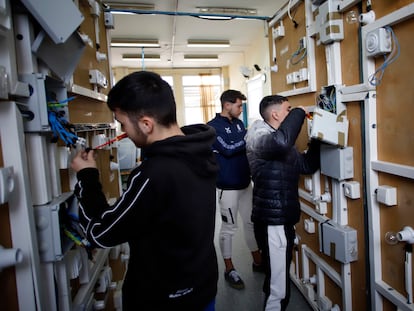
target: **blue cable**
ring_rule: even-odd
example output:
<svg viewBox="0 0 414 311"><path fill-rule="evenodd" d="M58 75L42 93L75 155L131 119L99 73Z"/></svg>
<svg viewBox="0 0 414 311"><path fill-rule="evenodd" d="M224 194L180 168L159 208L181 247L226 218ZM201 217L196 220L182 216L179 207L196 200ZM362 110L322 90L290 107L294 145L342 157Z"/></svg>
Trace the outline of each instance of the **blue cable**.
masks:
<svg viewBox="0 0 414 311"><path fill-rule="evenodd" d="M79 138L74 133L69 130L70 126L70 125L60 112L52 110L48 110L48 118L51 129L54 134L55 139L59 138L68 146L70 146L75 145Z"/></svg>

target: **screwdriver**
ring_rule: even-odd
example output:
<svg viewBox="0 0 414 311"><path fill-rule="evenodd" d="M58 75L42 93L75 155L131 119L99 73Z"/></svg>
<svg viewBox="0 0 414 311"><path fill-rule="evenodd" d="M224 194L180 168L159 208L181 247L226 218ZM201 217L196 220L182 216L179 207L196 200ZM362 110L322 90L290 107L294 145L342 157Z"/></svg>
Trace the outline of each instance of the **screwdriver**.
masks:
<svg viewBox="0 0 414 311"><path fill-rule="evenodd" d="M110 140L92 149L102 149L104 147L117 141L119 141L127 137L128 137L126 133L123 133Z"/></svg>

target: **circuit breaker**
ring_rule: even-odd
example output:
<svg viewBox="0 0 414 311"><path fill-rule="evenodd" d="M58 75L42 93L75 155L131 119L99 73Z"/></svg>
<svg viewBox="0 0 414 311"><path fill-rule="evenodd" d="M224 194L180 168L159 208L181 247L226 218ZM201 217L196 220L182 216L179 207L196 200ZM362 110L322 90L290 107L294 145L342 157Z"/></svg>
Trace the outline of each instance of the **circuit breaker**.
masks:
<svg viewBox="0 0 414 311"><path fill-rule="evenodd" d="M319 232L320 236L320 251L325 254L343 263L349 263L358 260L357 235L357 231L349 226L339 226L333 223L329 222L324 222L320 224L320 228Z"/></svg>

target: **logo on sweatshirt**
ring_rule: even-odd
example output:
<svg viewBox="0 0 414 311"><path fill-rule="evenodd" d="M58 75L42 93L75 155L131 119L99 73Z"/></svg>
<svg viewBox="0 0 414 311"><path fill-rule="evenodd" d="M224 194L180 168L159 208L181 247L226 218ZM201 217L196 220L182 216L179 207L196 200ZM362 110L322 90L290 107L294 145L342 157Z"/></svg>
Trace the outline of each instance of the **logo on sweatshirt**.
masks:
<svg viewBox="0 0 414 311"><path fill-rule="evenodd" d="M230 127L225 127L225 130L227 134L231 134L232 133Z"/></svg>
<svg viewBox="0 0 414 311"><path fill-rule="evenodd" d="M193 288L187 288L183 289L180 289L178 290L174 293L169 294L169 298L171 298L172 299L181 297L190 293L193 291Z"/></svg>

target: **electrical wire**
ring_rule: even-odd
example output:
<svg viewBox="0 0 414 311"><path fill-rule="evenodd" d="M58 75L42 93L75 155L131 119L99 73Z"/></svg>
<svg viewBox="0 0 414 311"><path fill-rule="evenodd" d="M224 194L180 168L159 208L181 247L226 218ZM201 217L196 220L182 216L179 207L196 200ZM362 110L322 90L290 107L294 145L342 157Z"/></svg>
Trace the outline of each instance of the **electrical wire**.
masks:
<svg viewBox="0 0 414 311"><path fill-rule="evenodd" d="M294 19L292 16L290 10L291 12L291 5L293 0L289 0L288 5L287 11L289 19L293 22L295 28L297 28L298 24Z"/></svg>
<svg viewBox="0 0 414 311"><path fill-rule="evenodd" d="M335 88L333 87L325 87L324 90L329 93L328 94L324 94L322 93L317 95L316 102L317 106L322 109L329 112L336 113L336 97Z"/></svg>
<svg viewBox="0 0 414 311"><path fill-rule="evenodd" d="M305 59L304 58L307 54L307 50L305 47L301 46L291 55L290 59L290 63L293 65L294 65L298 64L301 60Z"/></svg>
<svg viewBox="0 0 414 311"><path fill-rule="evenodd" d="M73 131L73 127L64 117L64 111L48 110L48 118L49 124L53 133L53 141L57 141L59 137L63 142L64 142L66 146L70 147L71 146L75 146L79 138Z"/></svg>
<svg viewBox="0 0 414 311"><path fill-rule="evenodd" d="M74 146L82 140L74 132L74 126L67 121L64 116L65 114L65 110L59 109L64 107L68 105L68 103L76 98L75 96L69 97L60 101L56 100L55 95L53 94L49 94L49 98L51 97L54 99L48 99L47 103L48 111L48 118L49 124L53 133L52 141L56 142L60 138L64 142L67 147Z"/></svg>
<svg viewBox="0 0 414 311"><path fill-rule="evenodd" d="M387 31L391 33L392 41L393 48L387 58L384 54L384 61L382 65L370 76L368 80L371 85L376 86L380 85L382 81L384 73L386 68L397 59L400 55L400 46L397 38L395 34L390 26L386 26L385 28Z"/></svg>
<svg viewBox="0 0 414 311"><path fill-rule="evenodd" d="M70 97L60 101L48 101L47 105L49 106L47 107L55 108L64 107L68 105L68 103L76 98L76 96L71 96L73 97Z"/></svg>

